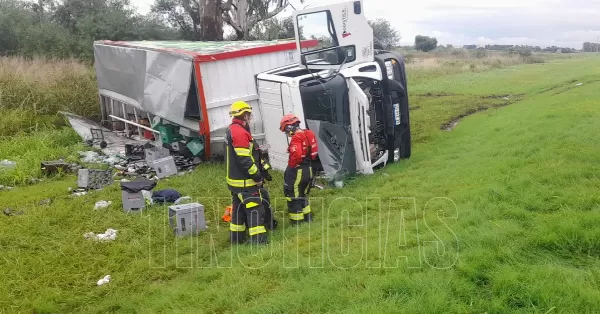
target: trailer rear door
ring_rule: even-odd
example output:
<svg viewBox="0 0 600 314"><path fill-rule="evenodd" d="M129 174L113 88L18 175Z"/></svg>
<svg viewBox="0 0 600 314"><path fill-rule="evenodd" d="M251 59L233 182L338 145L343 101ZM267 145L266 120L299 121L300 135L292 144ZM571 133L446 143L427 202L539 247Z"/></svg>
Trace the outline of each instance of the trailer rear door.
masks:
<svg viewBox="0 0 600 314"><path fill-rule="evenodd" d="M279 130L279 123L285 112L292 112L291 103L291 96L287 85L276 82L262 80L258 79L258 89L260 106L266 141L269 146L269 155L271 166L276 169L285 169L287 164L288 157L287 153L287 149L289 145L289 141L286 135Z"/></svg>

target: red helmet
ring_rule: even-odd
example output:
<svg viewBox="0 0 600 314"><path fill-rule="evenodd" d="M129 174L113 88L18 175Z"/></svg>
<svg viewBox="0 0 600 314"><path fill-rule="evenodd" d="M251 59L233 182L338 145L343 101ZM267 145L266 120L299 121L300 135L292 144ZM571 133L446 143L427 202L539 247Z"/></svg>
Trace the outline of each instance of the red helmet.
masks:
<svg viewBox="0 0 600 314"><path fill-rule="evenodd" d="M283 116L280 122L280 130L283 132L285 132L286 127L289 126L299 123L300 123L300 120L293 114L288 114L284 116Z"/></svg>

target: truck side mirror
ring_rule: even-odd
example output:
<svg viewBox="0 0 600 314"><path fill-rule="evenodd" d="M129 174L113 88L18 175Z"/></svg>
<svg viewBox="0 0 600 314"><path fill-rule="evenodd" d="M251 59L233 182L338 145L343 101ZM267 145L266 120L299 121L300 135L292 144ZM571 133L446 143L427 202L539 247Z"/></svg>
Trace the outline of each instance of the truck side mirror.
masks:
<svg viewBox="0 0 600 314"><path fill-rule="evenodd" d="M301 63L302 65L306 65L307 64L306 59L307 58L303 55L301 55L300 60L301 58Z"/></svg>

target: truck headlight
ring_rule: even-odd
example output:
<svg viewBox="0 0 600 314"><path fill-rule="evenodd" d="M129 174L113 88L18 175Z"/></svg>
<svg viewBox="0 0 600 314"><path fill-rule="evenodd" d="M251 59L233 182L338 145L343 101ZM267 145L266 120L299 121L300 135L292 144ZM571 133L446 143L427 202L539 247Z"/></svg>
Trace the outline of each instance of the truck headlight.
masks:
<svg viewBox="0 0 600 314"><path fill-rule="evenodd" d="M394 151L393 159L395 163L396 162L400 160L400 149L398 148L397 147Z"/></svg>
<svg viewBox="0 0 600 314"><path fill-rule="evenodd" d="M385 63L388 80L389 79L391 80L394 79L394 74L392 61L386 61Z"/></svg>

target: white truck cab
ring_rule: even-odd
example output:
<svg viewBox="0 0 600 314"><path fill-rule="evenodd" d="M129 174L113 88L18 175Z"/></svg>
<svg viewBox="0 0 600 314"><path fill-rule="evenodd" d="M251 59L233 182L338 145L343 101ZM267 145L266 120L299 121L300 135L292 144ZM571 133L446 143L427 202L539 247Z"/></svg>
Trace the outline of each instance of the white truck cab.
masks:
<svg viewBox="0 0 600 314"><path fill-rule="evenodd" d="M395 53L373 49L373 31L363 14L362 1L353 1L293 12L297 48L302 40L317 39L319 44L309 49L298 49L300 64L285 66L257 74L257 83L260 110L271 164L275 169L284 170L287 164L287 147L290 140L279 129L279 121L284 114L293 113L301 120L301 127L312 130L318 138L320 169L328 180L338 180L348 174L372 174L374 168L410 157L410 130L406 78L403 58Z"/></svg>

